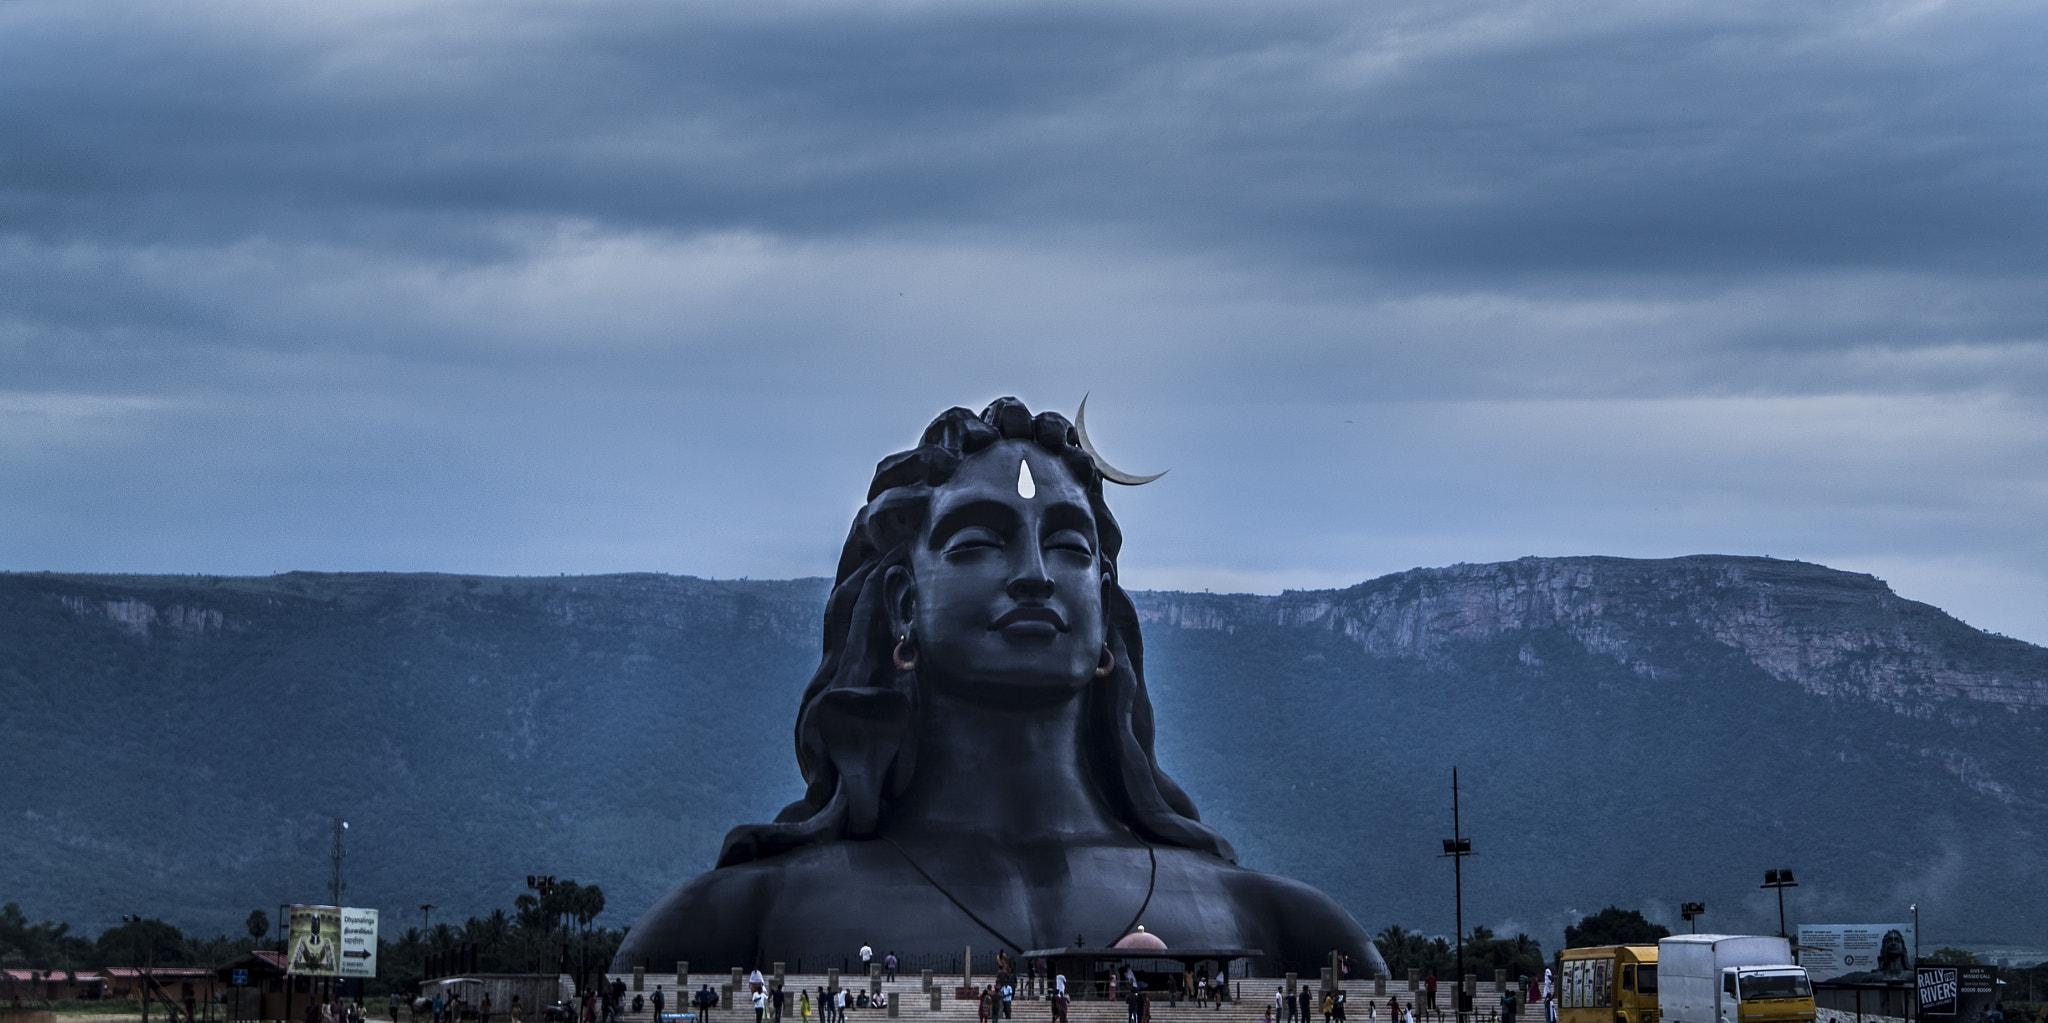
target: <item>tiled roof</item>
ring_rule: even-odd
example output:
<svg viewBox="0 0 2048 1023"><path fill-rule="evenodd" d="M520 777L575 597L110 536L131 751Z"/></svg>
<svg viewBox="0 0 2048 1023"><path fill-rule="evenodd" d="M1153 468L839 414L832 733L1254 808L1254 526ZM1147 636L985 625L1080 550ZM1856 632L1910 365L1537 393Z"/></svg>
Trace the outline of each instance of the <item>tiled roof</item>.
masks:
<svg viewBox="0 0 2048 1023"><path fill-rule="evenodd" d="M24 983L33 982L35 974L43 974L45 979L65 983L72 982L72 972L61 968L53 969L31 968L8 968L0 972L12 980ZM79 983L93 982L100 979L99 971L87 970L77 970L75 974L75 981Z"/></svg>
<svg viewBox="0 0 2048 1023"><path fill-rule="evenodd" d="M154 967L147 970L135 967L108 967L103 971L109 978L131 979L138 978L146 972L155 979L184 979L210 976L211 971L203 968L189 967Z"/></svg>

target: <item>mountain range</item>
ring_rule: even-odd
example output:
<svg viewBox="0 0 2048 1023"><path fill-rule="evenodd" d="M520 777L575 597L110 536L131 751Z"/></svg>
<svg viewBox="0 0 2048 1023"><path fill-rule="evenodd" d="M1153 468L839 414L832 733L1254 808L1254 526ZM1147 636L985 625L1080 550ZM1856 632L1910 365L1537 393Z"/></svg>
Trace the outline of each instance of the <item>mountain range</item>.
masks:
<svg viewBox="0 0 2048 1023"><path fill-rule="evenodd" d="M1793 868L1802 885L1785 894L1789 922L1899 921L1918 903L1924 942L2047 942L2048 649L1974 629L1869 577L1789 560L1697 555L1660 561L1579 556L1415 569L1341 589L1276 595L1138 592L1161 761L1248 865L1297 877L1329 891L1365 925L1451 932L1452 870L1439 845L1452 831L1451 767L1460 768L1459 824L1476 849L1464 866L1464 920L1557 946L1565 923L1615 903L1677 928L1680 901L1705 901L1707 930L1771 932L1778 925L1775 894L1758 889L1766 868ZM708 868L728 827L768 819L801 789L789 738L799 694L817 662L826 580L722 581L650 574L533 578L361 573L226 577L9 573L0 584L0 899L91 931L140 912L206 932L236 933L250 909L328 900L332 820L347 818L344 903L384 909L388 928L416 923L421 902L459 916L508 905L535 872L602 885L610 927L625 925L671 884Z"/></svg>

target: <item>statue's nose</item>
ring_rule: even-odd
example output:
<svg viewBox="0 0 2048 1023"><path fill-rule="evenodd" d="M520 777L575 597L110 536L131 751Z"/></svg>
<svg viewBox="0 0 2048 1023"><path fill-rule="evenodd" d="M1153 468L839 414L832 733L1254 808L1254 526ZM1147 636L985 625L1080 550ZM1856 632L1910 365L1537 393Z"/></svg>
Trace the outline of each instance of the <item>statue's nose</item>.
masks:
<svg viewBox="0 0 2048 1023"><path fill-rule="evenodd" d="M1051 596L1054 591L1054 583L1046 570L1043 554L1036 544L1022 544L1023 553L1015 574L1008 584L1007 592L1014 599L1044 599Z"/></svg>

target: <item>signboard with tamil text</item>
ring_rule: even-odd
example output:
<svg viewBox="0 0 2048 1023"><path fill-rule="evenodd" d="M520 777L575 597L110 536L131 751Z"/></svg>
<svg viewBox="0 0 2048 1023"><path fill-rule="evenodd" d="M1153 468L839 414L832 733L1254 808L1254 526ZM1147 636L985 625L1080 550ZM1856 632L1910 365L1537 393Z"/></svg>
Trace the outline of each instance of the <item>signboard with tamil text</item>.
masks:
<svg viewBox="0 0 2048 1023"><path fill-rule="evenodd" d="M378 911L374 909L342 908L340 912L341 946L340 976L350 978L370 978L376 976L378 937Z"/></svg>
<svg viewBox="0 0 2048 1023"><path fill-rule="evenodd" d="M357 908L295 905L290 908L289 948L286 969L290 975L314 977L370 978L376 976L378 910Z"/></svg>

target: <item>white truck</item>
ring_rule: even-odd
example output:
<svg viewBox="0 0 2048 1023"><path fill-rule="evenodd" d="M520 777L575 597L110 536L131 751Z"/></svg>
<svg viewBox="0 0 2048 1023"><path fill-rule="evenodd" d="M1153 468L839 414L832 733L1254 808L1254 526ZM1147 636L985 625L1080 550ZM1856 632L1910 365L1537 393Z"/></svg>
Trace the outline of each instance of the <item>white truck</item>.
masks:
<svg viewBox="0 0 2048 1023"><path fill-rule="evenodd" d="M1658 1004L1662 1023L1812 1023L1817 1015L1809 979L1803 967L1796 965L1789 942L1783 937L1698 934L1667 937L1658 941Z"/></svg>

